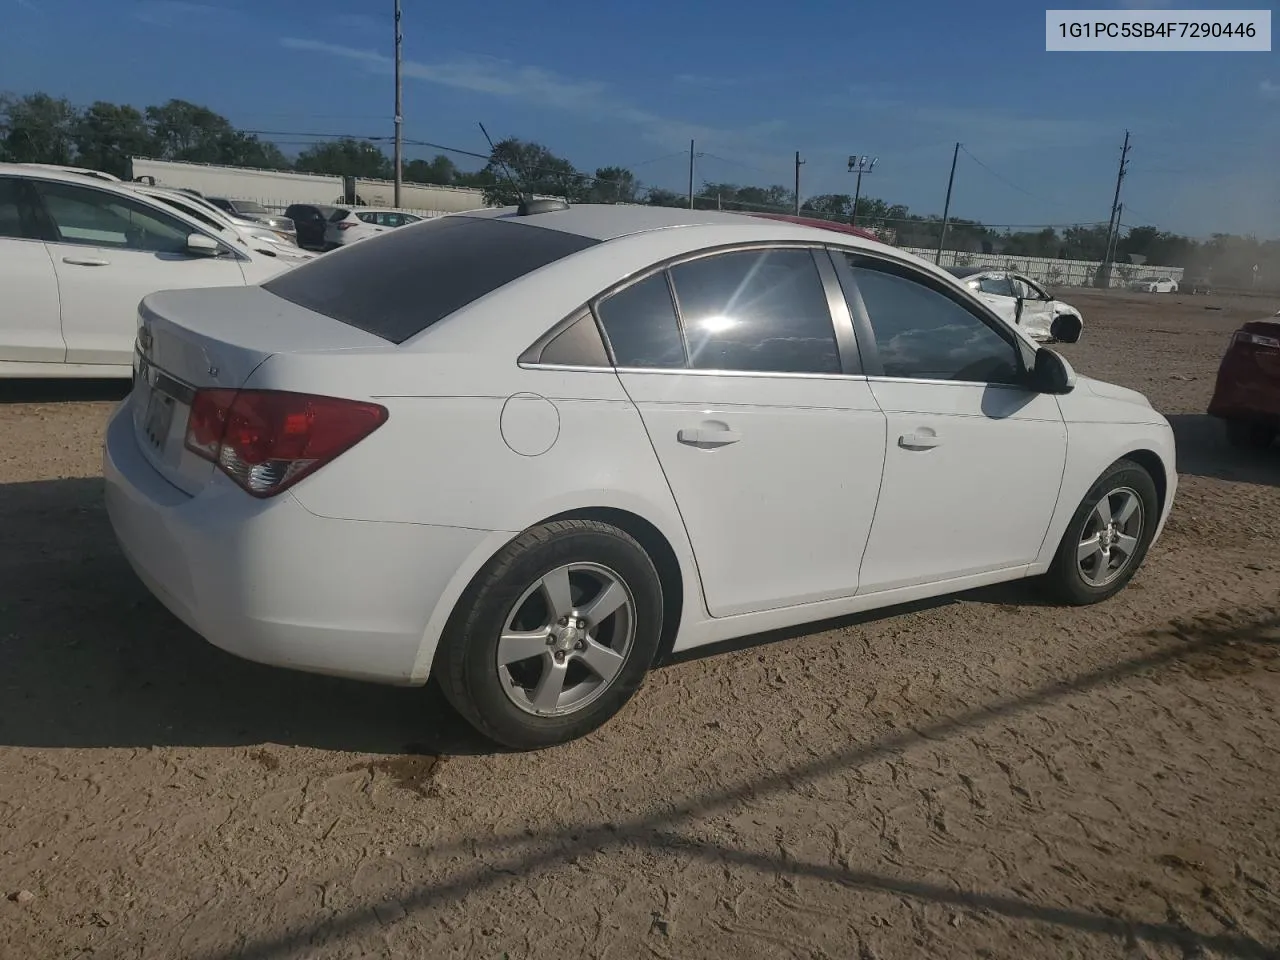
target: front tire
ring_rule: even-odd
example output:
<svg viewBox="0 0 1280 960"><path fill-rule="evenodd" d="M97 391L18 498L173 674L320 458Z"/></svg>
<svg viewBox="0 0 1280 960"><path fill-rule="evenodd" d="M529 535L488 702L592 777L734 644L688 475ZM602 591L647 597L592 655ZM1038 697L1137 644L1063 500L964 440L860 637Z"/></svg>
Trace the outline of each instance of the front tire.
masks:
<svg viewBox="0 0 1280 960"><path fill-rule="evenodd" d="M1068 525L1044 583L1059 601L1072 605L1086 605L1100 602L1114 596L1132 579L1145 557L1159 521L1159 499L1153 479L1145 468L1131 460L1121 459L1108 468L1089 490Z"/></svg>
<svg viewBox="0 0 1280 960"><path fill-rule="evenodd" d="M570 741L596 729L618 712L638 689L657 652L662 630L663 602L660 579L651 559L636 540L619 528L601 522L573 519L546 523L523 532L487 564L460 599L442 637L434 669L446 698L479 732L495 742L517 750L536 749Z"/></svg>

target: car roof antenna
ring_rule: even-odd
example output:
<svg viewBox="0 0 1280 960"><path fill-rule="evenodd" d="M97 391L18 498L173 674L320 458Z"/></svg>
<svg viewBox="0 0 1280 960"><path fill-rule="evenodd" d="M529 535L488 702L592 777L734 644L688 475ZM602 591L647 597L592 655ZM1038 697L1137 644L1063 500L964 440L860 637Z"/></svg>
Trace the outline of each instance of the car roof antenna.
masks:
<svg viewBox="0 0 1280 960"><path fill-rule="evenodd" d="M565 201L553 199L536 199L523 185L523 180L518 184L506 163L498 153L492 140L482 122L477 122L491 149L491 157L500 164L508 181L520 198L517 212L517 216L527 216L532 214L567 209L568 205Z"/></svg>

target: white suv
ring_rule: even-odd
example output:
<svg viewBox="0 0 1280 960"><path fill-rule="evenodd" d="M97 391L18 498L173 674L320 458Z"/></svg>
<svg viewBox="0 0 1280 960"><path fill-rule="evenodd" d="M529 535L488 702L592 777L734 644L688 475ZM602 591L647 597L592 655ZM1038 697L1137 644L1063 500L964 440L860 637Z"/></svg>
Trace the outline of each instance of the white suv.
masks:
<svg viewBox="0 0 1280 960"><path fill-rule="evenodd" d="M258 284L304 261L268 255L234 242L199 220L139 193L132 185L49 168L0 163L0 351L0 377L131 377L139 301L149 293L170 289Z"/></svg>
<svg viewBox="0 0 1280 960"><path fill-rule="evenodd" d="M336 207L330 215L325 227L324 248L330 250L424 219L422 216L397 209L361 207Z"/></svg>

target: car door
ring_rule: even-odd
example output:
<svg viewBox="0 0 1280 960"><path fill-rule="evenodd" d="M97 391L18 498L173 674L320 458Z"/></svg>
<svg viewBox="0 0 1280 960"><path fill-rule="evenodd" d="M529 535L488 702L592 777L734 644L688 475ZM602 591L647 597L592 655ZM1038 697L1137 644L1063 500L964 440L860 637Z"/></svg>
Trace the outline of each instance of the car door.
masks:
<svg viewBox="0 0 1280 960"><path fill-rule="evenodd" d="M1020 567L1037 557L1056 505L1066 455L1066 429L1056 398L1024 388L1026 363L1033 349L948 284L908 264L860 254L845 254L838 266L858 333L871 390L887 418L886 458L878 507L860 573L860 593L870 593Z"/></svg>
<svg viewBox="0 0 1280 960"><path fill-rule="evenodd" d="M60 325L58 284L52 261L42 240L49 230L31 182L23 178L0 176L0 362L63 362L66 352Z"/></svg>
<svg viewBox="0 0 1280 960"><path fill-rule="evenodd" d="M622 383L638 409L689 534L710 615L721 617L853 595L881 478L886 423L859 368L852 330L828 254L820 249L756 247L694 258L639 280L593 304Z"/></svg>
<svg viewBox="0 0 1280 960"><path fill-rule="evenodd" d="M325 221L322 214L315 206L296 204L288 207L285 212L285 216L294 221L298 245L304 248L320 247L323 243Z"/></svg>
<svg viewBox="0 0 1280 960"><path fill-rule="evenodd" d="M219 242L220 256L195 255L187 251L187 237L198 229L157 207L114 190L58 181L36 180L35 185L54 232L45 245L55 270L60 294L60 319L68 363L103 364L129 366L132 362L139 301L157 290L244 284L239 255L210 233L203 234Z"/></svg>
<svg viewBox="0 0 1280 960"><path fill-rule="evenodd" d="M1053 301L1048 293L1028 278L1018 275L1011 275L1010 279L1015 296L1021 299L1022 303L1019 319L1019 323L1029 335L1039 339L1046 339L1050 338L1054 309Z"/></svg>
<svg viewBox="0 0 1280 960"><path fill-rule="evenodd" d="M1010 323L1017 324L1019 320L1017 299L1010 278L1005 273L988 273L977 278L977 291L979 298L989 306L1000 317Z"/></svg>

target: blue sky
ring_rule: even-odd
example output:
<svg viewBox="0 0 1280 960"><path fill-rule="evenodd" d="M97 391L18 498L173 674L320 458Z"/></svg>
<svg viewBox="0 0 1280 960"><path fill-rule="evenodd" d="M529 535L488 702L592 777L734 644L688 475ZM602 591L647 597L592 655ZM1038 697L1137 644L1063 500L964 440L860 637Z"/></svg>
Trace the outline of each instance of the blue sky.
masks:
<svg viewBox="0 0 1280 960"><path fill-rule="evenodd" d="M1107 219L1124 130L1133 131L1124 220L1200 235L1226 230L1280 237L1280 181L1275 172L1280 136L1280 69L1272 53L1045 53L1043 5L1014 0L873 3L866 0L800 0L796 4L657 0L635 5L556 0L543 15L528 0L446 4L403 0L405 137L484 152L478 120L494 135L538 140L584 169L615 163L630 166L645 183L684 190L689 139L696 141L698 180L792 184L794 151L803 157L801 194L854 191L845 158L855 151L880 157L863 191L924 212L941 212L953 143L962 140L952 213L994 224L1054 224ZM142 106L176 97L207 104L245 129L387 135L392 130L391 0L0 0L0 89L18 93L39 89L85 104L100 98ZM1175 2L1098 2L1055 7L1187 7ZM1200 0L1199 9L1246 6Z"/></svg>

